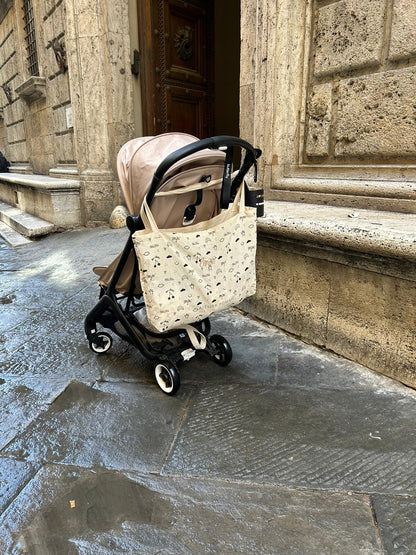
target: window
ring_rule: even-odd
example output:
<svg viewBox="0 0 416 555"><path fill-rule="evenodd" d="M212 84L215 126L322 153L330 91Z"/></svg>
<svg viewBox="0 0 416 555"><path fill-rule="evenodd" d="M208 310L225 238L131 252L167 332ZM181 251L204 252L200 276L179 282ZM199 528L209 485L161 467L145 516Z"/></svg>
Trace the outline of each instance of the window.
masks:
<svg viewBox="0 0 416 555"><path fill-rule="evenodd" d="M27 57L29 69L29 73L33 76L38 76L39 72L37 52L36 44L35 29L32 0L23 0L24 23L25 39L26 39L28 56Z"/></svg>

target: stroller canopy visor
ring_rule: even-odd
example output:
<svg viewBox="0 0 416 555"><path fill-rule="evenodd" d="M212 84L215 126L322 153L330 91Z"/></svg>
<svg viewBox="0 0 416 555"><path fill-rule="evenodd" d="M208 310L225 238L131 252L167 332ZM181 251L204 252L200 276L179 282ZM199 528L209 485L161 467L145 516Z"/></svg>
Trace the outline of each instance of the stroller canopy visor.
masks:
<svg viewBox="0 0 416 555"><path fill-rule="evenodd" d="M155 172L160 163L171 153L198 140L195 136L183 133L167 133L153 137L141 137L130 140L120 149L117 159L117 169L120 182L128 210L132 214L139 214L143 200L148 191ZM222 164L225 154L219 150L211 150L207 149L189 156L171 167L164 177L164 181L185 170L202 165Z"/></svg>

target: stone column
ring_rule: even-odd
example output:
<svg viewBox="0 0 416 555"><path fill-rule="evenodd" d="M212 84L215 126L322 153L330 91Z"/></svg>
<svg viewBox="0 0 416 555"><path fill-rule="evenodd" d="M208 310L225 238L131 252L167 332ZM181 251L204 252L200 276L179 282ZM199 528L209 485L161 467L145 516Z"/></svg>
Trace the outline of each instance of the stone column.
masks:
<svg viewBox="0 0 416 555"><path fill-rule="evenodd" d="M85 224L107 221L118 197L118 186L115 169L116 155L121 145L132 136L133 123L132 108L132 96L128 26L128 0L115 3L111 0L67 0L66 13L66 34L68 67L70 82L76 155L82 186L82 216Z"/></svg>
<svg viewBox="0 0 416 555"><path fill-rule="evenodd" d="M303 54L305 42L305 14L309 1L301 0L281 0L277 3L266 0L241 0L241 75L240 80L241 132L263 150L263 155L260 161L260 171L267 190L272 184L283 173L286 166L292 163L295 154L293 146L298 138L298 124L301 101L301 84L303 76Z"/></svg>

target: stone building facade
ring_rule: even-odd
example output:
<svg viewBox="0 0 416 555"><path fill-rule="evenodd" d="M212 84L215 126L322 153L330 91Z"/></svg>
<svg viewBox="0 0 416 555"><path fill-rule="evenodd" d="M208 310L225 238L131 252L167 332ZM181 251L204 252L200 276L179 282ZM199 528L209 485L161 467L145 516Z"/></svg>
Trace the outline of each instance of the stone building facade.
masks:
<svg viewBox="0 0 416 555"><path fill-rule="evenodd" d="M260 173L267 197L267 217L259 223L258 294L244 304L246 309L286 330L415 386L416 260L415 246L416 208L416 3L412 0L240 0L241 45L224 43L218 59L232 51L241 58L238 96L219 98L220 90L232 90L224 75L224 86L216 87L217 105L240 105L240 135L263 150ZM199 0L122 0L3 0L0 10L0 149L12 163L13 182L0 178L0 199L60 225L92 224L107 221L113 207L121 201L115 166L117 151L126 140L143 134L146 107L142 82L131 68L138 50L144 67L143 46L158 29L146 34L142 20L154 3L161 13L170 2L175 10L187 8L194 11ZM30 75L27 57L27 35L21 9L30 4L33 8L39 75ZM234 12L216 20L215 25L236 19ZM215 2L216 12L234 3Z"/></svg>
<svg viewBox="0 0 416 555"><path fill-rule="evenodd" d="M411 0L281 0L277 2L242 0L242 30L259 29L243 39L241 61L241 134L263 149L261 174L268 192L267 217L259 222L258 293L244 304L247 310L295 334L412 385L416 385L416 95L416 4Z"/></svg>
<svg viewBox="0 0 416 555"><path fill-rule="evenodd" d="M0 15L0 80L1 92L0 147L12 165L10 171L14 173L41 175L66 180L56 183L62 188L64 181L68 186L67 210L75 214L70 223L87 224L106 220L119 197L119 187L115 177L115 159L120 146L134 135L132 80L130 68L129 3L125 2L87 2L79 0L7 0ZM23 10L28 4L30 10L39 70L37 76L30 73L28 58L27 29ZM22 188L18 191L26 209L36 211L36 204L43 204L40 196L31 204L27 191ZM42 218L51 219L47 213L38 213ZM49 179L48 183L52 192L55 183ZM2 199L10 202L14 199L9 196Z"/></svg>
<svg viewBox="0 0 416 555"><path fill-rule="evenodd" d="M415 67L416 45L416 5L410 0L331 0L259 2L244 1L242 29L254 29L259 24L259 32L243 42L241 88L243 112L241 116L242 133L261 143L265 152L263 174L270 187L270 198L290 201L299 200L415 213L414 193L416 141Z"/></svg>

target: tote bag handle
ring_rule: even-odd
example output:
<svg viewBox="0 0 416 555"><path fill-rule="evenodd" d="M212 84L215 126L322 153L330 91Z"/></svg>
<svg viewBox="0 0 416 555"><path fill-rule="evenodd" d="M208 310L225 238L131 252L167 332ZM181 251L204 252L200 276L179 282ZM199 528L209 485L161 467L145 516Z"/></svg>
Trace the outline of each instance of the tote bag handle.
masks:
<svg viewBox="0 0 416 555"><path fill-rule="evenodd" d="M160 231L145 197L144 198L141 209L140 215L143 222L144 227L147 231L151 231L155 233ZM230 208L228 210L237 212L237 208L239 203L239 210L240 214L244 212L245 206L245 185L246 184L242 183L238 191L234 201ZM192 226L189 226L185 229L188 231L192 230ZM208 222L211 220L207 220L207 224Z"/></svg>

